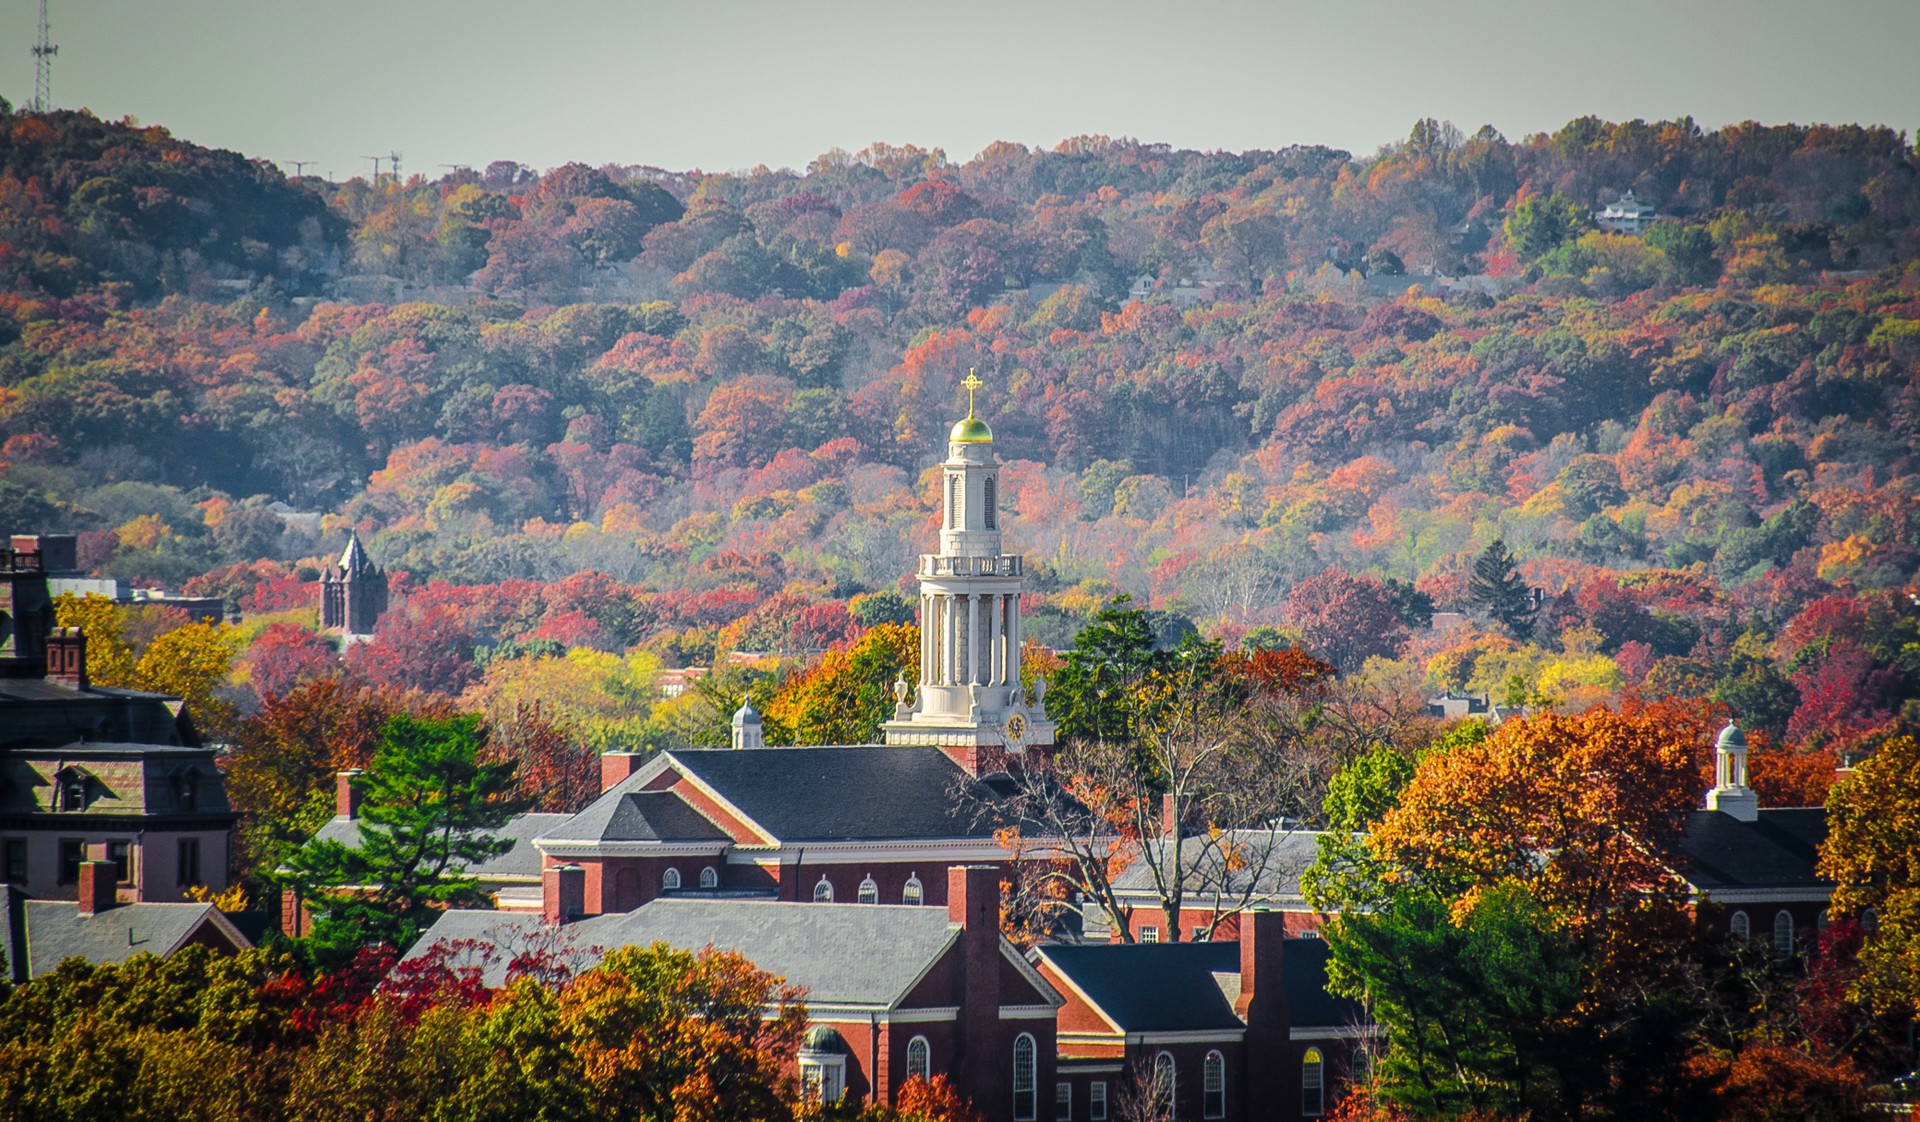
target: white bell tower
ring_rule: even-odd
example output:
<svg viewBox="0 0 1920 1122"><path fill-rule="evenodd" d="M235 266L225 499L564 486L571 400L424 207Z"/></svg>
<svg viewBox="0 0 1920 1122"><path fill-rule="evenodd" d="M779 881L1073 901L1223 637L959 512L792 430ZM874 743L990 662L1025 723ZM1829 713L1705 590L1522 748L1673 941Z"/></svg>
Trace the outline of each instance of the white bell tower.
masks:
<svg viewBox="0 0 1920 1122"><path fill-rule="evenodd" d="M969 391L969 415L952 427L942 473L943 519L938 553L919 557L921 646L918 684L896 683L895 717L883 726L888 745L940 745L976 772L992 767L999 752L1016 759L1030 749L1051 750L1055 729L1045 710L1042 686L1030 704L1020 679L1022 557L1003 553L998 490L999 462L993 453L991 429L974 415L973 396L981 382L972 372L963 383Z"/></svg>

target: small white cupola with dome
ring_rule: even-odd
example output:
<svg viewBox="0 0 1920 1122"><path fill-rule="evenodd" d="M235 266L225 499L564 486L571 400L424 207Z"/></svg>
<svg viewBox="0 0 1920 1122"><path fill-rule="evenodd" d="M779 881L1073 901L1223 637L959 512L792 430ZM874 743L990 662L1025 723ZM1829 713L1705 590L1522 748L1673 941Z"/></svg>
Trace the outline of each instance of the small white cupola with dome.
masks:
<svg viewBox="0 0 1920 1122"><path fill-rule="evenodd" d="M1706 809L1723 812L1742 822L1757 822L1759 806L1757 794L1747 786L1747 742L1744 733L1733 721L1729 721L1716 737L1715 748L1716 756L1715 785L1706 796Z"/></svg>
<svg viewBox="0 0 1920 1122"><path fill-rule="evenodd" d="M732 718L732 748L737 749L757 749L766 747L762 719L749 701L744 701Z"/></svg>

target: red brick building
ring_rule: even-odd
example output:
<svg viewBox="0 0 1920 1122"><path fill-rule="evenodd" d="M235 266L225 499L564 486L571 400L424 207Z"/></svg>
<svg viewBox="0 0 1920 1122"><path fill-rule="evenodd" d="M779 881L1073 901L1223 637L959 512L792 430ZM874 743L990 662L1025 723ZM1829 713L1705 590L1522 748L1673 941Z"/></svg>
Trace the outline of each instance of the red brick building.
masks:
<svg viewBox="0 0 1920 1122"><path fill-rule="evenodd" d="M1326 993L1327 945L1316 938L1287 938L1283 912L1256 911L1243 914L1238 942L1039 946L1030 953L1041 974L1066 998L1058 1018L1059 1056L1054 1097L1056 1122L1097 1122L1147 1115L1222 1122L1311 1119L1331 1110L1355 1076L1364 1077L1380 1038L1357 1004Z"/></svg>
<svg viewBox="0 0 1920 1122"><path fill-rule="evenodd" d="M760 967L804 988L811 1032L793 1060L795 1074L824 1097L892 1104L909 1075L943 1076L991 1122L1039 1122L1055 1077L1055 1012L1062 999L998 931L999 873L993 866L940 869L944 907L798 903L765 899L659 898L631 911L576 918L584 871L568 865L548 871L546 916L479 911L448 911L408 956L424 955L437 943L506 944L532 929L559 921L570 946L598 951L661 942L691 951L710 946L740 952ZM504 980L506 954L489 964L491 984Z"/></svg>

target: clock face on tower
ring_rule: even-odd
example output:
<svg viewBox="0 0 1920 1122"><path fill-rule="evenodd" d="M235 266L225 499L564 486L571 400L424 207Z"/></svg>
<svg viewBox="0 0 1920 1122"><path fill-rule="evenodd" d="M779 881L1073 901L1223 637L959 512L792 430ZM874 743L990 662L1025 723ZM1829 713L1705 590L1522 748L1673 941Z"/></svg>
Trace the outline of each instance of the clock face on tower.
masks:
<svg viewBox="0 0 1920 1122"><path fill-rule="evenodd" d="M1005 727L1007 739L1011 745L1020 745L1024 743L1027 727L1026 720L1023 714L1015 713L1006 718Z"/></svg>

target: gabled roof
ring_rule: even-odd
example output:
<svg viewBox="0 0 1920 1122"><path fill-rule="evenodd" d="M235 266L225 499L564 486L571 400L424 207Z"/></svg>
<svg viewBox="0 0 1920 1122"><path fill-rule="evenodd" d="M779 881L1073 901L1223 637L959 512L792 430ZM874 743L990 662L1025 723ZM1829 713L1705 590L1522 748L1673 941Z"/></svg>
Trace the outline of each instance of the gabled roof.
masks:
<svg viewBox="0 0 1920 1122"><path fill-rule="evenodd" d="M213 935L238 950L252 945L214 905L206 903L128 903L90 915L82 915L73 901L25 901L25 956L29 978L49 973L67 958L78 957L95 964L120 963L144 953L167 957L198 937Z"/></svg>
<svg viewBox="0 0 1920 1122"><path fill-rule="evenodd" d="M537 837L559 841L711 841L723 844L730 836L671 791L652 792L633 790L632 776L573 816L561 816Z"/></svg>
<svg viewBox="0 0 1920 1122"><path fill-rule="evenodd" d="M1682 862L1679 871L1691 885L1702 890L1779 887L1828 888L1834 883L1817 875L1818 848L1828 834L1825 808L1761 808L1756 822L1744 822L1722 811L1689 811L1679 846Z"/></svg>
<svg viewBox="0 0 1920 1122"><path fill-rule="evenodd" d="M482 878L501 877L525 877L537 880L542 874L542 856L533 844L533 839L566 822L573 816L559 813L525 813L513 817L500 829L493 832L493 836L509 840L514 844L506 853L465 869L465 874ZM325 823L315 836L315 840L336 841L352 850L360 846L359 820L336 816Z"/></svg>
<svg viewBox="0 0 1920 1122"><path fill-rule="evenodd" d="M944 909L932 907L661 898L628 913L602 915L566 925L561 930L572 946L599 954L623 946L643 946L662 941L679 949L696 950L709 946L740 952L757 966L806 989L809 1005L856 1005L887 1008L897 1004L961 934ZM448 911L417 943L407 958L418 958L436 943L471 940L498 945L539 929L544 921L538 916L482 911ZM493 986L505 981L505 961L490 963L484 979Z"/></svg>
<svg viewBox="0 0 1920 1122"><path fill-rule="evenodd" d="M671 763L782 842L975 838L990 838L999 823L976 815L962 792L987 796L987 789L936 747L837 746L821 747L671 752Z"/></svg>
<svg viewBox="0 0 1920 1122"><path fill-rule="evenodd" d="M1036 954L1048 963L1122 1033L1228 1030L1245 1027L1232 1007L1240 987L1240 948L1237 942L1055 945L1036 948ZM1343 1027L1365 1022L1364 1012L1356 1002L1330 994L1326 989L1328 944L1316 938L1291 938L1283 941L1281 982L1292 1027Z"/></svg>

